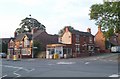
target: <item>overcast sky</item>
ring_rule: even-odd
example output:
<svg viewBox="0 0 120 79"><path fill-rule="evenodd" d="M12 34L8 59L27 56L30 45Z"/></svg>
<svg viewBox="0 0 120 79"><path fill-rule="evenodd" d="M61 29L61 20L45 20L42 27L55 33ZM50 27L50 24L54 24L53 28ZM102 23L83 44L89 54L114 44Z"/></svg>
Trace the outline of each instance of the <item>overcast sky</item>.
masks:
<svg viewBox="0 0 120 79"><path fill-rule="evenodd" d="M19 24L23 18L24 19L25 17L29 17L29 14L31 14L33 19L34 18L37 19L39 22L46 26L46 31L50 34L58 34L58 31L64 27L65 26L71 26L78 30L82 31L86 31L86 30L88 27L91 28L93 36L94 35L95 35L97 31L97 26L96 26L94 21L91 21L88 14L89 14L90 6L97 3L98 4L103 2L103 0L0 0L0 38L6 38L13 37L15 29L20 27Z"/></svg>

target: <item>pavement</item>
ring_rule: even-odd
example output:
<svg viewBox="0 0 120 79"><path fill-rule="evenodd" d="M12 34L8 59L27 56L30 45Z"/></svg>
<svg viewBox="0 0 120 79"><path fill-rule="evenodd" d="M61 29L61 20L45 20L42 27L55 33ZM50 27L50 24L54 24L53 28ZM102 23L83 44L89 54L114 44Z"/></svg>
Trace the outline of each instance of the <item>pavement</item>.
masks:
<svg viewBox="0 0 120 79"><path fill-rule="evenodd" d="M83 58L78 58L60 59L55 60L43 59L22 59L18 61L9 60L9 61L5 59L2 59L2 65L0 64L1 69L2 67L2 74L1 78L10 77L16 78L23 77L118 77L120 73L119 74L118 68L119 70L118 58L119 54L117 53L113 53L111 54L107 54L96 56L89 57Z"/></svg>

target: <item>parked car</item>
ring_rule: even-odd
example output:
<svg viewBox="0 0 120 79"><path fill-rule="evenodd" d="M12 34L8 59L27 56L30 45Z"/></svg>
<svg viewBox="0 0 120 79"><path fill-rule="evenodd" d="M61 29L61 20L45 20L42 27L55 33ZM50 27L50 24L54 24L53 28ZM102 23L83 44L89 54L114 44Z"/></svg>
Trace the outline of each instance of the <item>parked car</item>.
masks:
<svg viewBox="0 0 120 79"><path fill-rule="evenodd" d="M6 58L7 56L7 54L5 53L0 53L0 57L2 58Z"/></svg>
<svg viewBox="0 0 120 79"><path fill-rule="evenodd" d="M115 46L111 47L111 52L116 53L120 53L120 46Z"/></svg>

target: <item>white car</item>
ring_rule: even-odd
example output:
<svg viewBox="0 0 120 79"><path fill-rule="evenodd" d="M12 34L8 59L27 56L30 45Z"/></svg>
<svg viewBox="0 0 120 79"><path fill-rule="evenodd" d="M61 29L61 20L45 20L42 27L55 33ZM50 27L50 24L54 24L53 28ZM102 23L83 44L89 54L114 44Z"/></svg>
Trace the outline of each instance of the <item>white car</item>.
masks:
<svg viewBox="0 0 120 79"><path fill-rule="evenodd" d="M111 47L111 52L118 53L120 53L120 46L115 46Z"/></svg>
<svg viewBox="0 0 120 79"><path fill-rule="evenodd" d="M6 53L0 53L0 57L2 58L6 58L7 57Z"/></svg>

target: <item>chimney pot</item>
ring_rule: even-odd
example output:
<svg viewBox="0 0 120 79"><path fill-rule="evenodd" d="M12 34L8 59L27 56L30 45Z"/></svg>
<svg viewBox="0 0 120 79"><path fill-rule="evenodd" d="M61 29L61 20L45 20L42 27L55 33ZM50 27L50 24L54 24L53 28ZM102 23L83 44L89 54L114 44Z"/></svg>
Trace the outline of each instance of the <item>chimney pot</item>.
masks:
<svg viewBox="0 0 120 79"><path fill-rule="evenodd" d="M91 29L89 28L88 27L87 32L91 33Z"/></svg>
<svg viewBox="0 0 120 79"><path fill-rule="evenodd" d="M14 32L14 37L18 36L17 35L17 32Z"/></svg>
<svg viewBox="0 0 120 79"><path fill-rule="evenodd" d="M65 31L68 32L69 30L68 26L67 28L66 26Z"/></svg>

